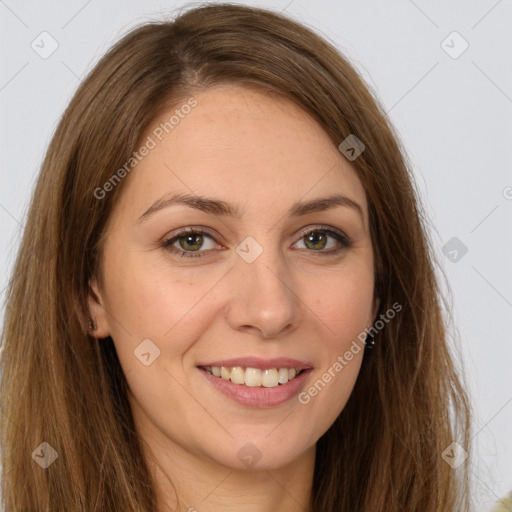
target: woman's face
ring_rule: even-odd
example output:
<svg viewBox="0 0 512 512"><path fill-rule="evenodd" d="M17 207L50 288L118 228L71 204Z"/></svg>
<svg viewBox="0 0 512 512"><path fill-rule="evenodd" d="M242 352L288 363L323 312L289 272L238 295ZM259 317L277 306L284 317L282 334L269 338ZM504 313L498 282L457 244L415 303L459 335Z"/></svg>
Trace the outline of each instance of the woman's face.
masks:
<svg viewBox="0 0 512 512"><path fill-rule="evenodd" d="M198 104L189 109L178 106L179 122L163 130L175 108L153 122L142 140L150 149L130 173L109 221L103 256L104 282L91 281L99 303L91 299L91 310L97 324L96 337L112 336L129 388L129 398L140 433L159 453L181 453L232 468L270 469L285 466L310 450L343 410L357 377L363 356L360 332L372 325L375 316L373 258L365 190L349 162L312 118L293 104L242 87L224 85L193 95ZM188 196L187 202L165 202L175 196ZM346 200L319 202L336 194ZM303 370L294 379L292 368Z"/></svg>

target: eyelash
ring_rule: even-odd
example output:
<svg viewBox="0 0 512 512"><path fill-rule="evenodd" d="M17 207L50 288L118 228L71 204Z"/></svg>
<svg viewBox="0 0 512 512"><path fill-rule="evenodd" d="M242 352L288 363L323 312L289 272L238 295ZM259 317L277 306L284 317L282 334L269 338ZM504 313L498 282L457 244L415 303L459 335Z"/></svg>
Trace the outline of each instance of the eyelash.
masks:
<svg viewBox="0 0 512 512"><path fill-rule="evenodd" d="M210 231L203 228L196 228L190 227L184 229L171 238L163 241L162 246L164 249L181 257L189 258L196 257L205 257L202 253L209 252L209 250L203 251L184 251L171 245L185 235L194 234L206 235L213 239L214 238ZM341 243L342 246L336 249L313 251L315 250L308 250L316 256L329 256L336 255L344 249L351 247L351 242L347 236L342 232L325 226L318 226L309 229L303 232L299 239L313 232L321 232L329 235Z"/></svg>

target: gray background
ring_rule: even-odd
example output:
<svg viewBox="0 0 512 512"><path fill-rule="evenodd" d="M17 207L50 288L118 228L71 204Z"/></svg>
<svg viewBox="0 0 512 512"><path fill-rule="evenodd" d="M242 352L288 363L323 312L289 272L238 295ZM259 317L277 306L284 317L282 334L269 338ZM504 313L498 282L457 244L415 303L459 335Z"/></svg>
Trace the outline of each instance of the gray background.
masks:
<svg viewBox="0 0 512 512"><path fill-rule="evenodd" d="M439 275L451 293L458 345L455 349L464 366L475 409L474 431L475 453L470 456L478 511L486 511L512 489L512 346L509 333L512 314L512 138L512 2L508 0L454 1L398 0L388 1L280 0L276 2L237 2L280 10L312 27L346 54L382 101L401 137L413 165L422 197L432 225L431 235L440 262ZM44 1L0 0L0 163L0 298L3 312L5 289L23 229L28 200L46 149L58 121L83 76L124 32L141 22L172 15L184 2L100 0ZM51 38L39 35L46 30L59 45L54 53L43 59L30 45L39 45L38 52L51 49ZM458 55L467 43L470 47Z"/></svg>

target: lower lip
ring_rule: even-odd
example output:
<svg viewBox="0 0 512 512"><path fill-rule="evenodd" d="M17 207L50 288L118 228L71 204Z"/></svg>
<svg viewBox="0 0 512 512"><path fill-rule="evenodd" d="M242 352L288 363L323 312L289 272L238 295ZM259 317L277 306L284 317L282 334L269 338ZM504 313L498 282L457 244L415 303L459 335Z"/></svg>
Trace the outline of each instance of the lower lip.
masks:
<svg viewBox="0 0 512 512"><path fill-rule="evenodd" d="M267 408L276 407L288 401L298 394L304 386L305 381L310 373L311 369L304 370L298 376L284 384L269 388L261 387L251 387L240 384L235 384L230 381L220 377L216 377L204 370L199 369L206 378L214 387L225 395L241 405L257 408Z"/></svg>

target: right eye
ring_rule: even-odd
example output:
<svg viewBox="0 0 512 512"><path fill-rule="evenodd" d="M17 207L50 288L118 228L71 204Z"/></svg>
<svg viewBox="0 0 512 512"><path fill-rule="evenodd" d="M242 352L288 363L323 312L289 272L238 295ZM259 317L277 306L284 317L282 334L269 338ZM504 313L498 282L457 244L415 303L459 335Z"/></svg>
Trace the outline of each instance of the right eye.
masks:
<svg viewBox="0 0 512 512"><path fill-rule="evenodd" d="M199 253L207 252L214 247L207 248L207 250L199 250L199 248L203 246L205 237L213 241L215 240L213 238L208 232L203 229L187 228L177 233L173 236L162 243L162 246L167 250L182 257L202 257L205 255ZM179 243L179 248L173 245Z"/></svg>

